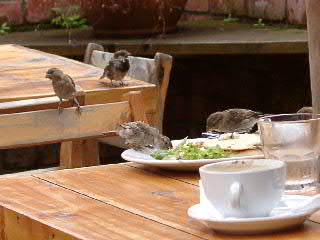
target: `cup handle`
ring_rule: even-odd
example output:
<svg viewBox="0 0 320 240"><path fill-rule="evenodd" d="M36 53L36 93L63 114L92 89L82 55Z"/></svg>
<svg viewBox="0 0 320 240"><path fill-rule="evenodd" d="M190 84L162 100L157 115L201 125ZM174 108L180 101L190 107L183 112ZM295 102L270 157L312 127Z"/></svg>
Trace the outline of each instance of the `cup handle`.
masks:
<svg viewBox="0 0 320 240"><path fill-rule="evenodd" d="M231 185L230 189L231 199L231 208L234 209L239 209L240 207L240 197L242 190L242 186L239 182L235 182Z"/></svg>

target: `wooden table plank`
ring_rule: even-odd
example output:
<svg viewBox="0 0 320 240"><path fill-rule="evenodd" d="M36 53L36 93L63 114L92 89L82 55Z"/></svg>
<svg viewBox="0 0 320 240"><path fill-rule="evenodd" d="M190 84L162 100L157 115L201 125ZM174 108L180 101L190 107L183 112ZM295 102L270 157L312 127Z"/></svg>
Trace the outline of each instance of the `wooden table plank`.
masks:
<svg viewBox="0 0 320 240"><path fill-rule="evenodd" d="M0 236L0 240L15 240L22 239L26 240L59 239L82 239L99 240L112 239L117 240L136 239L201 239L186 233L136 215L77 193L65 189L44 181L30 177L1 179L0 198L0 204L2 208L0 212L2 233Z"/></svg>
<svg viewBox="0 0 320 240"><path fill-rule="evenodd" d="M170 171L163 169L158 168L145 165L131 162L127 163L124 165L128 166L144 170L146 171L150 171L164 176L174 179L187 183L197 186L199 185L198 183L200 178L199 173L200 172L195 172L175 171Z"/></svg>
<svg viewBox="0 0 320 240"><path fill-rule="evenodd" d="M99 79L102 74L103 70L99 68L66 58L15 45L0 45L0 102L12 101L19 100L55 96L52 88L51 83L45 76L47 69L54 67L58 67L75 80L77 86L83 91L88 94L88 102L94 103L92 99L98 94L107 95L112 92L112 97L120 99L122 94L131 91L137 91L146 89L150 89L149 94L155 94L155 85L127 77L124 82L129 86L119 88L115 87L110 87L110 85L102 84Z"/></svg>
<svg viewBox="0 0 320 240"><path fill-rule="evenodd" d="M164 224L205 239L257 239L257 237L252 237L248 236L235 238L215 233L198 224L188 220L187 213L187 209L194 204L198 203L199 197L198 187L166 176L124 165L113 165L60 171L35 175L34 176L40 179L45 180L57 185L85 195L103 202L128 211L160 223ZM259 236L259 239L269 240L274 239L315 239L320 236L320 225L307 221L303 227L294 231Z"/></svg>

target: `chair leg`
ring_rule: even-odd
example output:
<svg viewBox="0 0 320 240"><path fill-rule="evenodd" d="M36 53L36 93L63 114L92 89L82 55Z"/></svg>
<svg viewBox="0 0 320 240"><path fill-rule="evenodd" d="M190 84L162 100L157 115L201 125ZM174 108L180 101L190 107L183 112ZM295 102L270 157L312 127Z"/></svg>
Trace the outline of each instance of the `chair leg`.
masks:
<svg viewBox="0 0 320 240"><path fill-rule="evenodd" d="M99 150L98 141L95 139L90 139L86 140L83 140L68 142L61 143L60 154L60 168L77 168L82 167L95 166L100 164L99 157Z"/></svg>

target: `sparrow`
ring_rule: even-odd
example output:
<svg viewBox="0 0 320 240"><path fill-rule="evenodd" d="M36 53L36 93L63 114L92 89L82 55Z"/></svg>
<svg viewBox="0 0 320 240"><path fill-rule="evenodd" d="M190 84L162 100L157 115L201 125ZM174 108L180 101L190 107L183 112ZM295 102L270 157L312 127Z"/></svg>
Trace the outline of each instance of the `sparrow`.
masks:
<svg viewBox="0 0 320 240"><path fill-rule="evenodd" d="M136 122L130 122L125 124L121 124L119 129L118 134L121 138L125 140L125 144L130 148L141 151L156 150L167 149L172 148L172 144L169 138L161 134L158 129L154 128L143 122L138 121Z"/></svg>
<svg viewBox="0 0 320 240"><path fill-rule="evenodd" d="M216 112L210 115L207 119L207 123L206 128L207 132L230 133L252 133L258 130L257 123L258 119L263 115L257 112L246 109L229 109L221 112Z"/></svg>
<svg viewBox="0 0 320 240"><path fill-rule="evenodd" d="M80 115L81 113L81 108L79 102L76 97L76 93L77 93L75 84L73 80L70 76L63 73L64 72L57 68L50 68L46 73L46 78L50 79L52 82L53 89L60 101L58 107L59 113L60 115L63 109L61 106L63 99L68 100L73 100L77 107L77 111Z"/></svg>
<svg viewBox="0 0 320 240"><path fill-rule="evenodd" d="M110 60L107 66L105 67L103 75L100 78L100 80L106 77L108 77L111 81L112 86L113 84L113 80L121 82L121 86L124 86L123 80L130 68L129 58L127 58L131 55L128 51L124 50L120 50L116 52L115 52L113 56Z"/></svg>
<svg viewBox="0 0 320 240"><path fill-rule="evenodd" d="M312 115L313 111L312 107L301 107L303 108L299 109L297 113L311 113Z"/></svg>

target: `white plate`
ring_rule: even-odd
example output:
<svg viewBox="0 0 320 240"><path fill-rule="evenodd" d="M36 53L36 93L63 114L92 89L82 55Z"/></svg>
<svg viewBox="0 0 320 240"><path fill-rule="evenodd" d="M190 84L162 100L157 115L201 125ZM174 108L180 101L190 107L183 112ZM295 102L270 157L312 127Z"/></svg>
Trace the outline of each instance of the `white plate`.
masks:
<svg viewBox="0 0 320 240"><path fill-rule="evenodd" d="M127 161L143 164L152 166L171 170L188 171L196 171L202 166L206 164L224 161L232 160L236 160L258 158L264 158L264 155L254 155L248 156L234 157L215 159L210 159L188 160L157 160L153 158L148 154L143 153L132 149L129 149L124 151L121 155L122 158ZM188 140L194 142L203 141L206 139L198 139ZM172 141L173 146L176 146L181 140Z"/></svg>
<svg viewBox="0 0 320 240"><path fill-rule="evenodd" d="M230 218L222 219L216 218L210 214L209 214L207 209L199 204L197 204L188 209L188 215L193 219L200 222L205 225L205 226L218 232L222 232L230 234L257 234L273 232L284 230L288 229L293 228L304 223L307 218L315 212L315 210L299 213L290 213L290 208L294 207L300 204L306 200L311 198L307 196L302 196L288 195L283 198L278 207L275 208L268 217L254 218Z"/></svg>

